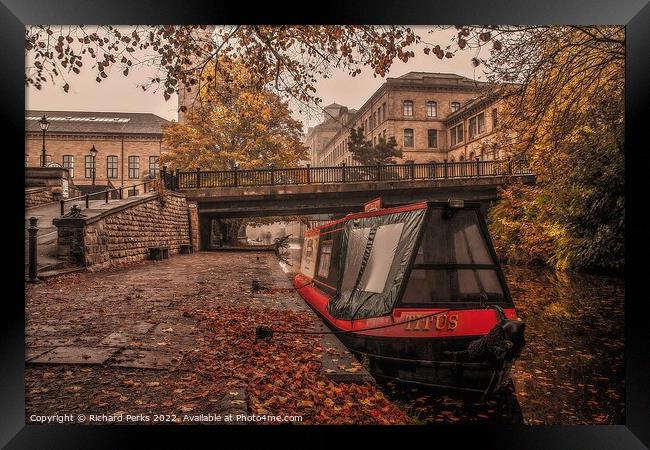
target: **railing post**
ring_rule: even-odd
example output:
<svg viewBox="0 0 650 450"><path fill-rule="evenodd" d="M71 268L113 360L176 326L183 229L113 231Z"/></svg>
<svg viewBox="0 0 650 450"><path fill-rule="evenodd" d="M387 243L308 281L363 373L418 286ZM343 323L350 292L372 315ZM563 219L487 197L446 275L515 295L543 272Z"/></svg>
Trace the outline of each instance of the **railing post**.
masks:
<svg viewBox="0 0 650 450"><path fill-rule="evenodd" d="M448 161L445 157L444 162L444 177L445 179L448 178Z"/></svg>
<svg viewBox="0 0 650 450"><path fill-rule="evenodd" d="M89 194L86 194L85 199L86 209L90 208L89 207Z"/></svg>
<svg viewBox="0 0 650 450"><path fill-rule="evenodd" d="M311 184L311 170L309 162L306 166L307 168L307 184Z"/></svg>
<svg viewBox="0 0 650 450"><path fill-rule="evenodd" d="M61 199L60 202L60 212L61 214L59 215L63 216L64 214L64 208L65 200Z"/></svg>
<svg viewBox="0 0 650 450"><path fill-rule="evenodd" d="M342 171L342 182L345 183L346 181L346 172L345 167L346 169L346 163L344 162L341 163Z"/></svg>
<svg viewBox="0 0 650 450"><path fill-rule="evenodd" d="M147 193L147 182L144 182L143 187L143 193Z"/></svg>
<svg viewBox="0 0 650 450"><path fill-rule="evenodd" d="M476 157L476 176L479 177L480 177L480 159L477 155Z"/></svg>
<svg viewBox="0 0 650 450"><path fill-rule="evenodd" d="M414 160L410 160L409 162L410 166L410 179L413 180L414 180ZM434 169L434 173L435 175L435 171ZM435 169L435 166L434 167Z"/></svg>
<svg viewBox="0 0 650 450"><path fill-rule="evenodd" d="M275 185L275 171L273 163L269 164L269 167L271 179L271 185Z"/></svg>
<svg viewBox="0 0 650 450"><path fill-rule="evenodd" d="M162 168L161 175L161 179L165 187L169 187L167 185L167 167L165 164Z"/></svg>
<svg viewBox="0 0 650 450"><path fill-rule="evenodd" d="M239 167L237 166L235 166L234 171L234 186L237 187L239 183L239 174L238 176Z"/></svg>
<svg viewBox="0 0 650 450"><path fill-rule="evenodd" d="M26 280L28 282L36 282L40 281L37 276L37 239L38 229L37 225L38 219L35 217L30 217L29 220L28 234L29 240L29 269L28 276Z"/></svg>
<svg viewBox="0 0 650 450"><path fill-rule="evenodd" d="M120 199L123 199L123 187L120 187L119 190L119 195Z"/></svg>
<svg viewBox="0 0 650 450"><path fill-rule="evenodd" d="M376 166L377 172L376 181L381 181L381 175L380 170L381 166L379 162L377 162Z"/></svg>
<svg viewBox="0 0 650 450"><path fill-rule="evenodd" d="M198 166L196 169L196 187L197 189L200 188L200 169Z"/></svg>
<svg viewBox="0 0 650 450"><path fill-rule="evenodd" d="M180 179L179 170L177 167L174 172L174 175L172 179L172 184L171 189L174 190L178 190L180 182L179 184Z"/></svg>

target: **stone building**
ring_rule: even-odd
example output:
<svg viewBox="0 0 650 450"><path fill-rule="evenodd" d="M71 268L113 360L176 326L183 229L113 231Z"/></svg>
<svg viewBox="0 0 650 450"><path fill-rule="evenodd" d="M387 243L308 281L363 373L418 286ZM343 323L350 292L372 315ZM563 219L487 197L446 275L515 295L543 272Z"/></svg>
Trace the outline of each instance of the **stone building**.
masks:
<svg viewBox="0 0 650 450"><path fill-rule="evenodd" d="M344 162L349 165L355 164L348 149L350 129L363 127L365 138L376 144L380 136L387 138L394 137L404 154L400 162L441 162L445 159L456 160L469 158L471 154L488 159L495 158L498 153L497 149L492 148L493 126L497 123L500 110L498 99L483 95L489 87L487 83L478 82L455 74L419 72L410 72L397 78L389 78L364 104L358 111L350 116L317 155L316 164L323 166L339 165Z"/></svg>
<svg viewBox="0 0 650 450"><path fill-rule="evenodd" d="M120 187L129 187L159 176L159 157L163 149L162 134L163 126L170 122L151 113L84 112L27 110L25 114L26 141L25 148L25 167L41 166L43 137L38 121L45 115L50 124L45 135L46 165L63 167L68 170L72 183L83 190L99 190L107 186ZM95 173L95 189L91 188L93 181L93 160L90 151L93 146L97 151L94 163Z"/></svg>
<svg viewBox="0 0 650 450"><path fill-rule="evenodd" d="M333 103L323 108L323 119L321 123L313 127L308 128L305 139L305 144L309 149L309 161L311 165L318 165L321 157L326 146L336 134L340 132L345 125L357 111L335 103Z"/></svg>
<svg viewBox="0 0 650 450"><path fill-rule="evenodd" d="M486 95L473 100L464 105L457 111L451 114L445 119L444 124L447 130L448 138L447 158L450 162L479 159L484 160L490 160L499 159L506 156L507 151L505 143L499 141L496 133L503 110L503 101L494 96Z"/></svg>

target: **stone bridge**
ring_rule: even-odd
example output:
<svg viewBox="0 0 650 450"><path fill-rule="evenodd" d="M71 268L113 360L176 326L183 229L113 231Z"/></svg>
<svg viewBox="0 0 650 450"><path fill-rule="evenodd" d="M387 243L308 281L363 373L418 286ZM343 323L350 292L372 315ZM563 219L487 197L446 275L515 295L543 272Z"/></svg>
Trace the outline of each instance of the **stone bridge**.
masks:
<svg viewBox="0 0 650 450"><path fill-rule="evenodd" d="M451 198L481 203L484 214L498 196L498 188L515 180L530 184L535 182L534 176L523 161L502 161L476 161L436 164L411 164L376 166L349 166L278 169L271 167L264 169L203 172L199 170L192 172L175 172L170 174L163 168L162 176L168 188L182 192L191 204L196 204L198 211L201 249L209 249L215 227L223 234L227 234L228 226L219 219L274 216L338 214L342 215L363 210L363 204L380 196L385 207L422 201L446 201Z"/></svg>

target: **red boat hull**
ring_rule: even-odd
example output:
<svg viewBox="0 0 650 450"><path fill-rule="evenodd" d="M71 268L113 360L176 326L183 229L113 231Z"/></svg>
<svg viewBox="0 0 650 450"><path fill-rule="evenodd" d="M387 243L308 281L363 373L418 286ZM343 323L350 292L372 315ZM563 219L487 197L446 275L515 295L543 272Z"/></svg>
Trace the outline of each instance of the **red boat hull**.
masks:
<svg viewBox="0 0 650 450"><path fill-rule="evenodd" d="M393 378L403 382L489 394L500 387L507 378L513 360L503 360L499 362L473 361L461 353L468 348L469 343L486 335L500 320L493 309L448 310L441 308L395 308L390 315L350 321L334 318L327 310L327 304L332 297L317 287L317 282L299 273L294 279L294 286L302 297L333 331L340 332L336 335L349 349L367 359L371 373L381 377ZM503 309L507 319L516 319L516 313L514 309ZM433 317L426 317L435 313L441 313Z"/></svg>

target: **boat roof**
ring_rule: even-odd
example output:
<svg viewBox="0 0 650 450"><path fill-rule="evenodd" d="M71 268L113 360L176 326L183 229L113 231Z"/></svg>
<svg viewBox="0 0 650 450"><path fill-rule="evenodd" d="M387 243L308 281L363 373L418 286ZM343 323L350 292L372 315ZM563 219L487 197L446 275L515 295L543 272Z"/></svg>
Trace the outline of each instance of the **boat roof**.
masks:
<svg viewBox="0 0 650 450"><path fill-rule="evenodd" d="M309 229L305 231L304 235L307 236L317 235L321 229L329 227L333 225L351 220L370 217L406 212L421 209L425 209L429 207L443 207L448 206L448 202L430 202L425 201L421 202L386 208L381 208L377 210L367 212L351 213L342 218L331 221ZM464 202L464 208L475 208L480 205L477 203Z"/></svg>

